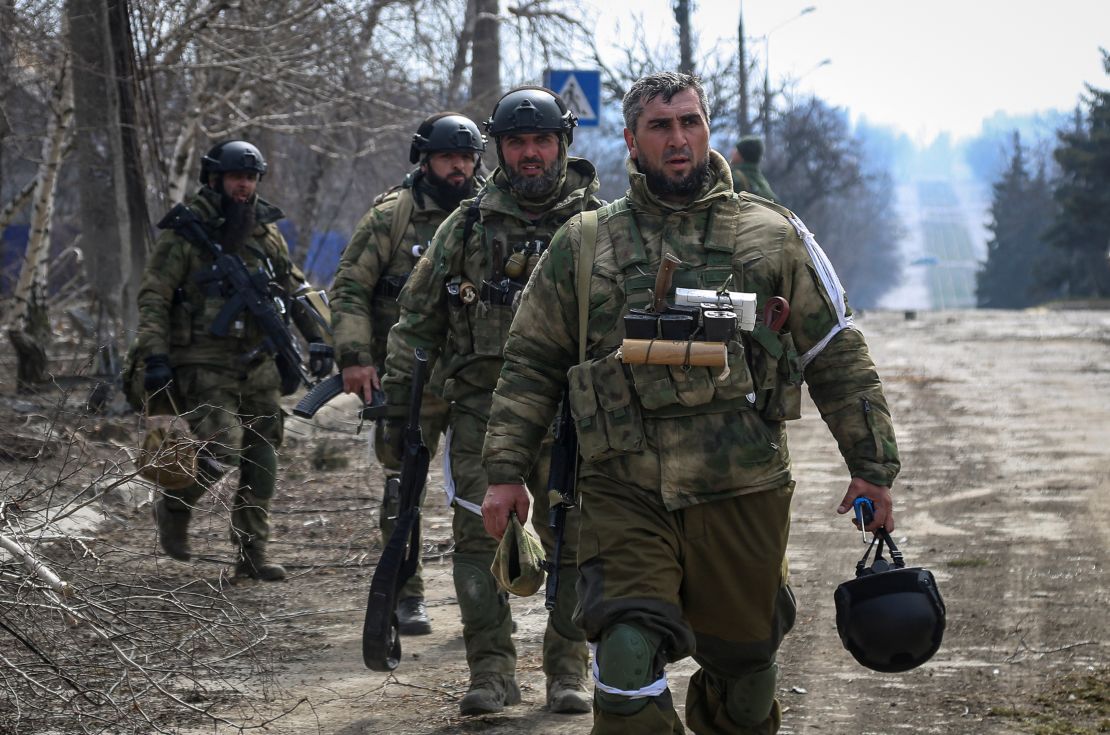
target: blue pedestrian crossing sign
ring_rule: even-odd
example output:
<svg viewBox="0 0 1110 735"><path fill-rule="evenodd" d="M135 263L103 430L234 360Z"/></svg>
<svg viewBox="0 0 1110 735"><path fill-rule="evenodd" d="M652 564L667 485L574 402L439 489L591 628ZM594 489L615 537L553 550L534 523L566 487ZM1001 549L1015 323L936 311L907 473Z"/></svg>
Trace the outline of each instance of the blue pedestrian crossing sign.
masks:
<svg viewBox="0 0 1110 735"><path fill-rule="evenodd" d="M548 70L545 75L546 86L560 95L567 105L579 117L579 125L583 127L598 127L601 104L601 83L599 70L578 69L576 70Z"/></svg>

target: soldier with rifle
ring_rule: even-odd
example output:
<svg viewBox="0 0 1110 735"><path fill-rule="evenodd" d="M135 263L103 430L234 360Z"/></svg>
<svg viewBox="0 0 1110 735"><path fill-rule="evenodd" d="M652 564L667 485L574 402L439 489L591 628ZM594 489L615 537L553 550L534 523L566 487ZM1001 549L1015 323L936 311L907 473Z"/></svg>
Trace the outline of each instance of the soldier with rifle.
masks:
<svg viewBox="0 0 1110 735"><path fill-rule="evenodd" d="M485 126L495 143L499 166L472 202L464 202L444 222L400 294L401 318L389 333L384 389L390 406L407 402L414 348L422 347L445 382L443 397L451 404L446 452L448 492L453 498L453 572L470 674L469 690L459 703L462 714L489 714L521 700L515 674L516 652L511 635L513 625L507 594L499 588L491 570L497 544L484 530L480 508L488 483L480 457L490 403L503 360L502 350L519 296L554 231L571 216L599 206L595 169L589 162L566 155L577 120L557 94L538 86L513 89L499 100ZM547 680L547 705L553 712L588 712L587 668L588 656L584 633L570 620L576 603L574 562L578 512L574 513L575 524L567 527L557 600L549 617L544 639L543 667ZM550 558L555 543L546 518L547 453L525 470L538 505L533 523ZM400 422L394 419L388 433L400 435Z"/></svg>
<svg viewBox="0 0 1110 735"><path fill-rule="evenodd" d="M190 560L187 532L191 516L202 495L231 468L239 468L238 489L232 502L230 539L236 551L235 576L274 581L285 578L285 569L266 554L270 533L269 511L275 490L278 448L283 440L283 421L278 399L308 384L299 347L289 327L289 316L309 343L309 373L319 379L333 370L332 348L324 342L319 329L321 318L312 311L308 294L315 295L290 257L288 247L275 223L284 216L280 209L257 196L256 189L268 166L257 148L249 142L234 140L215 145L202 159L199 191L185 204L179 204L159 223L163 231L150 254L138 297L139 321L137 337L131 351L137 385L131 388L131 403L142 405L145 398L168 396L172 410L186 418L194 438L201 443L194 480L184 488L159 488L153 505L159 543L168 556L181 561Z"/></svg>
<svg viewBox="0 0 1110 735"><path fill-rule="evenodd" d="M440 112L425 119L413 136L408 157L417 167L407 174L402 184L378 196L358 225L343 253L330 293L338 365L342 372L342 390L361 395L368 404L380 387L379 377L384 368L387 334L399 316L398 296L413 267L430 242L437 228L462 200L472 197L476 187L476 172L486 143L475 122L455 112ZM395 442L383 435L384 425L379 420L374 433L374 451L386 474L379 524L385 541L390 537L398 511L401 459L395 451ZM399 595L396 610L402 635L419 635L433 632L425 607L422 567L418 559L415 573L409 577ZM446 427L447 405L431 387L423 399L422 434L432 456Z"/></svg>

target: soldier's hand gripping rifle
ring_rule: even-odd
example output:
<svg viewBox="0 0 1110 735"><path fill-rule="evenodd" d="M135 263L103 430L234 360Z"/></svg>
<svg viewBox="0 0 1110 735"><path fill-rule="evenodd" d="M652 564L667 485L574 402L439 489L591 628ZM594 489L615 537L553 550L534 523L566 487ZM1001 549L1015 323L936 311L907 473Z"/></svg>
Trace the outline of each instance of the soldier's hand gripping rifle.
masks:
<svg viewBox="0 0 1110 735"><path fill-rule="evenodd" d="M397 596L402 586L415 572L421 552L420 509L419 500L425 486L430 460L429 452L423 441L420 425L421 404L427 375L427 358L423 350L415 349L408 417L404 432L403 453L399 492L399 510L393 530L376 567L370 587L363 630L362 647L364 664L371 670L385 672L394 670L400 662L401 645L396 612Z"/></svg>
<svg viewBox="0 0 1110 735"><path fill-rule="evenodd" d="M544 563L547 576L545 595L545 606L548 611L555 609L559 583L559 571L565 534L566 514L576 506L575 492L578 451L578 441L574 421L570 411L568 393L564 393L560 412L555 431L548 482L549 508L549 525L554 531L554 547L552 558Z"/></svg>
<svg viewBox="0 0 1110 735"><path fill-rule="evenodd" d="M311 383L304 371L299 347L284 318L284 305L270 292L268 276L260 270L252 275L240 257L229 253L209 237L200 218L184 204L178 203L158 224L159 229L172 229L191 243L208 251L215 258L210 268L213 279L222 283L229 298L210 326L210 333L222 337L227 336L233 323L240 313L245 310L251 314L265 336L259 351L274 355L281 378L282 393L287 396L302 384L311 388Z"/></svg>

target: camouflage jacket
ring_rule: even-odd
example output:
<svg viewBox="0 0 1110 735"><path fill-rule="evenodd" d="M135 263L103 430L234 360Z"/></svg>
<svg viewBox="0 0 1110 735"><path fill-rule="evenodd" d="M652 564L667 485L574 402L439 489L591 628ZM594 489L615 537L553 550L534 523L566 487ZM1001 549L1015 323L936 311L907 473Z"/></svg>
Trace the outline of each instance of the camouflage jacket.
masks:
<svg viewBox="0 0 1110 735"><path fill-rule="evenodd" d="M744 162L732 169L733 188L737 193L746 191L771 201L777 201L777 197L762 172L759 165L754 163Z"/></svg>
<svg viewBox="0 0 1110 735"><path fill-rule="evenodd" d="M510 191L497 183L501 178L495 171L474 200L463 202L439 228L427 253L418 263L400 295L401 318L389 334L384 387L389 402L402 404L407 400L413 348L424 348L444 383L443 397L483 416L502 366L502 352L514 310L513 301L523 286L526 274L514 279L506 275L506 264L514 253L545 249L555 231L572 215L602 206L594 194L599 186L593 165L583 159L569 158L566 178L560 199L535 220L523 211ZM464 238L468 217L471 221L469 236ZM464 302L471 287L475 298Z"/></svg>
<svg viewBox="0 0 1110 735"><path fill-rule="evenodd" d="M380 371L384 365L387 334L400 315L397 297L418 259L431 241L436 230L449 213L438 206L430 196L413 186L414 174L409 174L403 185L380 195L358 224L342 255L330 293L337 363L340 369L355 365L373 365ZM398 241L393 238L395 216L404 216L406 211L411 212Z"/></svg>
<svg viewBox="0 0 1110 735"><path fill-rule="evenodd" d="M245 310L235 318L228 336L217 336L208 331L228 299L218 282L206 282L205 278L213 259L208 251L171 230L163 230L148 257L138 296L139 323L133 353L137 361L151 354L168 354L172 366L195 364L240 371L249 363L266 358L258 351L264 336L252 316ZM280 209L256 196L255 207L256 227L245 243L233 252L241 257L249 272L266 271L273 286L291 295L304 285L304 276L291 260L288 247L275 223L284 217ZM216 241L222 224L219 194L203 186L187 204L204 222L210 236ZM316 339L319 334L313 321L296 303L288 303L297 326L306 337Z"/></svg>
<svg viewBox="0 0 1110 735"><path fill-rule="evenodd" d="M660 200L648 190L644 176L629 162L631 185L628 196L602 209L590 279L585 362L579 364L578 297L576 285L582 218L574 217L557 233L524 293L504 351L505 361L492 404L484 455L490 483L517 483L528 472L566 387L580 440L581 474L600 474L659 495L670 509L780 486L791 480L784 419L798 417L801 377L838 443L851 474L888 487L900 468L894 434L881 384L830 264L802 223L788 209L732 192L726 161L712 152L713 177L694 202L682 206ZM757 294L757 314L772 295L786 297L792 308L781 334L761 325L727 345L729 370L622 364L616 354L624 336L623 315L646 304L664 250L683 260L674 277L674 287L718 289L731 279L728 288Z"/></svg>

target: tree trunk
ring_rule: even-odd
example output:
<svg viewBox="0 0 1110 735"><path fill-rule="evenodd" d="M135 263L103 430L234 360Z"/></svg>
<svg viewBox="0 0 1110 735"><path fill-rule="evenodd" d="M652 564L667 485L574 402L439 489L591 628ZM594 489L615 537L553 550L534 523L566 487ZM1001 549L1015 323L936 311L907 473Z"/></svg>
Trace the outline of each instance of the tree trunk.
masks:
<svg viewBox="0 0 1110 735"><path fill-rule="evenodd" d="M101 358L97 372L112 372L118 351L117 339L121 325L133 328L137 321L136 305L137 283L149 235L139 151L135 133L133 76L119 73L131 67L130 33L127 24L126 10L122 0L66 0L66 13L70 26L69 41L74 60L75 112L81 134L76 145L82 174L79 183L81 230L86 252L85 260L98 326L97 340Z"/></svg>
<svg viewBox="0 0 1110 735"><path fill-rule="evenodd" d="M58 79L53 90L52 113L43 142L42 157L36 180L32 203L30 234L13 300L14 304L8 334L17 355L18 386L24 390L47 379L45 346L50 337L45 297L50 237L58 173L72 131L73 109L73 89L68 51L63 51L59 60Z"/></svg>
<svg viewBox="0 0 1110 735"><path fill-rule="evenodd" d="M686 74L694 74L693 54L690 21L690 0L675 0L673 8L679 31L680 61L679 72Z"/></svg>
<svg viewBox="0 0 1110 735"><path fill-rule="evenodd" d="M502 95L500 71L500 33L499 0L473 0L475 9L474 34L472 52L472 78L469 102L466 108L474 120L483 120L488 116L494 104Z"/></svg>
<svg viewBox="0 0 1110 735"><path fill-rule="evenodd" d="M467 53L470 48L474 33L476 7L476 0L467 0L465 11L463 26L456 40L456 50L447 86L446 108L453 109L458 107L461 100L460 88L465 68L467 64Z"/></svg>

